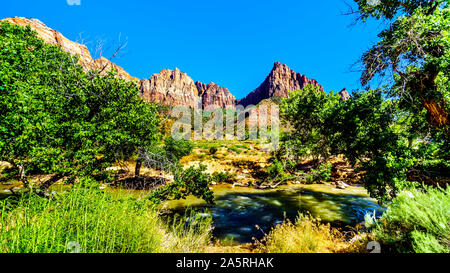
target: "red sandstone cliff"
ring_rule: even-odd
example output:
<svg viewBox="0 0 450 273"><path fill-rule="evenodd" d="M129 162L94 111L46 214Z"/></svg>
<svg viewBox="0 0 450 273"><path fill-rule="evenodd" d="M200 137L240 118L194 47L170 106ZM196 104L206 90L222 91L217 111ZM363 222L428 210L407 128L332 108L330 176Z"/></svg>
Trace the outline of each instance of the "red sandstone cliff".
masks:
<svg viewBox="0 0 450 273"><path fill-rule="evenodd" d="M163 69L160 73L152 75L150 79L145 79L140 81L140 96L144 98L148 102L153 102L168 105L183 105L193 107L198 103L198 90L192 79L185 73L176 68L175 70Z"/></svg>
<svg viewBox="0 0 450 273"><path fill-rule="evenodd" d="M339 92L340 95L342 100L347 100L351 98L351 97L346 88L343 89L343 90Z"/></svg>
<svg viewBox="0 0 450 273"><path fill-rule="evenodd" d="M214 83L210 83L207 85L198 81L194 84L196 84L198 91L199 97L201 95L203 108L214 105L223 108L235 108L236 99L230 92L227 88L221 87Z"/></svg>
<svg viewBox="0 0 450 273"><path fill-rule="evenodd" d="M309 79L305 76L292 70L286 65L276 62L272 70L263 83L256 89L249 94L244 98L238 101L237 105L238 104L245 106L252 105L256 105L263 100L268 98L275 97L289 97L289 91L299 90L305 88L309 84L319 87L319 91L324 91L324 89L317 81L313 79Z"/></svg>

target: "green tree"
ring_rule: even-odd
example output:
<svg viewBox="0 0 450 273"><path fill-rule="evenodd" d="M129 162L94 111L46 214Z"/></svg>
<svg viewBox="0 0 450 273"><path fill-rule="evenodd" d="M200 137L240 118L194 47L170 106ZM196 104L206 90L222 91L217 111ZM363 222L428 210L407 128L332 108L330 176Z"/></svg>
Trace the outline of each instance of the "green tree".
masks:
<svg viewBox="0 0 450 273"><path fill-rule="evenodd" d="M360 17L364 20L371 17L389 20L389 27L379 34L380 41L362 56L362 61L365 68L361 78L362 83L366 85L376 76L384 76L389 75L394 82L388 86L387 94L392 97L398 98L401 107L417 115L422 114L422 110L426 109L426 119L429 124L442 130L449 134L449 106L450 92L449 88L450 66L450 9L446 0L416 0L400 1L382 0L377 4L367 0L356 0L359 10Z"/></svg>
<svg viewBox="0 0 450 273"><path fill-rule="evenodd" d="M18 169L21 180L26 186L30 186L26 178L26 170L54 175L40 186L43 190L62 177L67 177L73 180L78 177L96 175L116 161L127 159L137 152L140 147L151 146L158 138L156 107L146 103L137 96L138 92L136 85L117 78L114 70L103 77L94 71L85 73L81 66L77 65L77 57L64 52L57 46L46 44L28 27L13 26L7 23L0 23L0 102L2 118L0 122L0 160L8 161Z"/></svg>
<svg viewBox="0 0 450 273"><path fill-rule="evenodd" d="M416 158L411 155L407 140L398 133L404 126L399 125L398 120L397 102L384 99L380 90L373 90L354 93L351 99L343 101L334 93L326 94L309 87L308 88L294 92L281 104L281 113L284 118L294 129L283 137L284 141L283 146L290 147L292 153L302 156L313 156L324 161L332 155L344 154L349 162L364 171L363 181L370 194L382 201L396 196L397 192L404 187L408 168L417 162Z"/></svg>
<svg viewBox="0 0 450 273"><path fill-rule="evenodd" d="M203 199L210 204L214 203L214 199L213 192L208 188L214 178L211 175L205 172L207 166L201 165L197 169L193 166L186 169L178 168L174 176L174 181L152 192L148 199L157 204L164 201L173 200L184 199L190 195Z"/></svg>
<svg viewBox="0 0 450 273"><path fill-rule="evenodd" d="M193 145L191 141L182 138L179 140L175 140L172 136L168 137L164 140L164 152L167 157L175 162L178 162L182 158L190 154L192 154L191 153L193 149Z"/></svg>

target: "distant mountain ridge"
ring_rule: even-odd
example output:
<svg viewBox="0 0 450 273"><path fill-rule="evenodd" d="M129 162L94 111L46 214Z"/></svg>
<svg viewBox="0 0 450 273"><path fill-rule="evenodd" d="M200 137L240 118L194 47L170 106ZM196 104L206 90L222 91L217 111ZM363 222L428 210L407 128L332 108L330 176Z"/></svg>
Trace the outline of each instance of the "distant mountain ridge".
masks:
<svg viewBox="0 0 450 273"><path fill-rule="evenodd" d="M50 28L37 19L32 19L21 17L14 17L1 20L14 24L25 26L29 26L47 43L58 45L65 51L80 57L78 62L86 71L91 70L102 71L102 74L106 73L113 68L117 71L117 77L129 81L135 82L140 90L140 96L148 102L152 102L167 105L185 105L191 107L201 106L204 108L214 105L222 108L233 108L239 104L245 106L252 105L256 105L263 100L274 97L289 97L289 90L294 90L303 89L306 85L311 84L317 87L319 91L324 92L324 88L318 82L292 70L287 65L276 62L272 70L261 85L241 100L236 100L230 91L226 88L213 83L206 84L199 81L195 82L185 73L176 68L174 70L164 69L159 72L154 74L148 79L139 79L132 76L119 66L104 57L99 58L94 60L86 46L69 40L57 31ZM340 93L343 99L347 99L351 96L344 90Z"/></svg>

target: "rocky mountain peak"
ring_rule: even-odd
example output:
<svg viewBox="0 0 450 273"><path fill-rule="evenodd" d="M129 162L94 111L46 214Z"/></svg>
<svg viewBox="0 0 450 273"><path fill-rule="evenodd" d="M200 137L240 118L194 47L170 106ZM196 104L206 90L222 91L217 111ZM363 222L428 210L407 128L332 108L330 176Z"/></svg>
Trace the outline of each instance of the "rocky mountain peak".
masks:
<svg viewBox="0 0 450 273"><path fill-rule="evenodd" d="M140 95L148 102L153 102L168 105L183 105L191 107L194 107L198 98L198 91L194 82L187 74L180 71L179 69L175 68L174 70L166 69L161 70L160 73L153 74L149 80L145 79L140 81Z"/></svg>
<svg viewBox="0 0 450 273"><path fill-rule="evenodd" d="M289 97L289 91L299 90L305 88L309 84L319 87L319 91L323 92L324 89L316 80L307 78L306 76L296 72L291 69L286 65L279 62L275 62L272 70L261 85L244 98L237 102L244 106L255 105L265 99L273 97Z"/></svg>
<svg viewBox="0 0 450 273"><path fill-rule="evenodd" d="M235 107L236 99L230 92L227 88L221 87L215 83L212 82L207 85L198 81L194 84L196 84L198 91L199 97L201 95L203 108L207 108L209 106L215 105L221 108L225 108L229 107L233 108Z"/></svg>
<svg viewBox="0 0 450 273"><path fill-rule="evenodd" d="M237 102L235 98L228 89L212 82L207 85L199 81L195 82L185 73L176 68L172 70L168 69L163 69L158 73L154 74L148 79L140 79L133 77L121 67L104 57L94 60L86 46L72 41L66 38L59 32L48 27L39 20L21 17L15 17L1 20L14 24L25 26L30 26L37 34L41 38L47 43L58 45L65 51L71 54L79 56L79 63L86 71L93 70L101 71L101 74L105 74L112 69L117 70L117 77L129 81L135 82L138 86L140 90L140 94L146 101L168 105L185 105L191 107L196 107L200 99L204 108L210 105L216 105L222 108L231 107L235 107L237 103L246 106L251 104L255 105L266 99L274 97L289 97L289 91L301 89L305 88L308 84L318 87L318 90L323 92L324 88L314 79L310 79L303 75L292 70L285 64L279 62L275 62L271 71L262 84L244 98ZM348 99L350 96L345 89L340 92L342 99Z"/></svg>
<svg viewBox="0 0 450 273"><path fill-rule="evenodd" d="M346 88L345 88L339 92L340 95L342 100L345 100L343 101L350 99L351 97Z"/></svg>

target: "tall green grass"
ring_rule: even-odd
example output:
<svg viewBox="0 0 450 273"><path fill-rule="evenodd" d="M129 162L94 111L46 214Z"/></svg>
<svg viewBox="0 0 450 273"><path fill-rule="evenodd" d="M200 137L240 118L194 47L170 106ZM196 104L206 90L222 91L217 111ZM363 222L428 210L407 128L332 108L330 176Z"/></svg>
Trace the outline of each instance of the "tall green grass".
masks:
<svg viewBox="0 0 450 273"><path fill-rule="evenodd" d="M210 220L206 219L190 226L181 221L177 224L169 226L161 221L157 211L148 203L131 198L113 198L112 195L92 188L75 187L60 195L57 200L46 200L31 193L27 193L20 197L10 198L0 201L0 252L15 253L65 253L70 252L93 253L150 253L173 252L202 252L206 247L211 237Z"/></svg>
<svg viewBox="0 0 450 273"><path fill-rule="evenodd" d="M450 186L445 189L433 188L429 187L424 190L415 189L404 192L395 199L381 218L376 221L369 217L366 217L366 223L373 228L373 233L390 251L401 252L434 253L450 253Z"/></svg>

